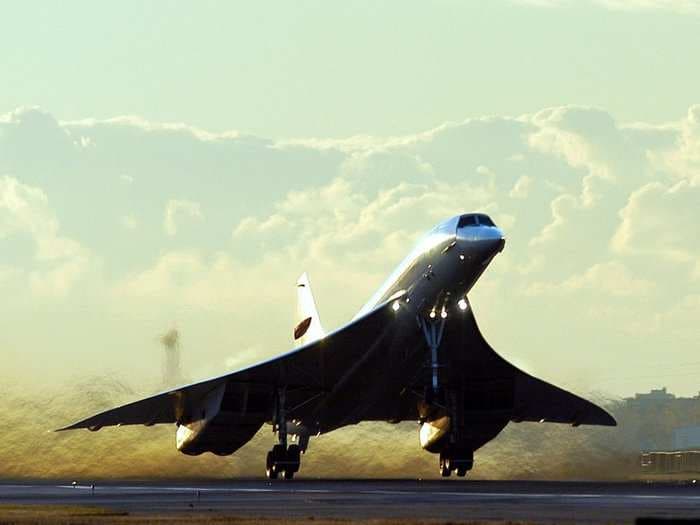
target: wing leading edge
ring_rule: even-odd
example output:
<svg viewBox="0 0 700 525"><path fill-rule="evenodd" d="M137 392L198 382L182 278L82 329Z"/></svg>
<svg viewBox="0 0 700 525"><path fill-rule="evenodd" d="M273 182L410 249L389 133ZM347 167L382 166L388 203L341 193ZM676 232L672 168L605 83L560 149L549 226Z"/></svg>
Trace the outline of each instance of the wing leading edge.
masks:
<svg viewBox="0 0 700 525"><path fill-rule="evenodd" d="M507 380L512 386L512 410L510 420L514 422L524 421L566 423L576 426L583 424L606 426L616 426L616 420L604 409L581 397L533 376L521 370L500 356L485 339L478 326L470 304L465 314L462 336L469 350L468 354L475 356L475 362L467 364L472 370L472 378L478 381L480 375L489 378L499 377Z"/></svg>
<svg viewBox="0 0 700 525"><path fill-rule="evenodd" d="M56 430L63 431L84 428L96 430L106 426L137 425L151 425L163 423L186 423L201 418L197 412L208 395L225 385L236 384L273 388L277 385L286 385L294 388L320 392L327 391L347 368L348 364L356 357L351 353L360 351L376 342L395 315L390 305L405 294L401 291L372 311L318 340L264 362L216 377L167 391L105 411ZM325 354L333 355L333 359L324 359Z"/></svg>

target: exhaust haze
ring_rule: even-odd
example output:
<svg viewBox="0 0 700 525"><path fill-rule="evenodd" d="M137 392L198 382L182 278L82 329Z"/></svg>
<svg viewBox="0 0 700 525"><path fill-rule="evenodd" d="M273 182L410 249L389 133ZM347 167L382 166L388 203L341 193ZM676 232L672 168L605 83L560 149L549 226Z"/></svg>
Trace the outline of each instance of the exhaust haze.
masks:
<svg viewBox="0 0 700 525"><path fill-rule="evenodd" d="M218 457L210 453L191 458L175 451L175 426L105 428L96 433L83 430L55 433L47 430L149 393L137 391L127 383L111 377L92 377L55 390L29 396L18 384L6 383L0 392L0 412L4 417L3 446L0 450L0 478L8 479L199 478L224 478L238 476L262 476L265 454L275 440L270 427L266 425L251 442L231 457ZM665 423L656 421L638 421L638 414L625 413L621 403L611 402L607 404L616 414L621 425L615 429L541 424L510 424L500 436L476 453L473 478L504 479L626 479L637 475L636 434L643 425ZM301 475L322 477L437 478L437 456L422 451L418 445L417 423L403 423L396 425L367 423L343 429L311 440L309 450L303 459Z"/></svg>

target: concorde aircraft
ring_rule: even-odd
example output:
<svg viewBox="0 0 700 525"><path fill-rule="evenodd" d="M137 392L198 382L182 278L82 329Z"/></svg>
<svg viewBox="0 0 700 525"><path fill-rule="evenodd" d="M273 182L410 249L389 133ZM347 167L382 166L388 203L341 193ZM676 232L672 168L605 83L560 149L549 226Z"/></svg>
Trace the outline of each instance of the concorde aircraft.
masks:
<svg viewBox="0 0 700 525"><path fill-rule="evenodd" d="M473 452L492 439L510 422L525 421L615 426L613 417L593 403L523 372L497 354L484 339L477 326L467 294L496 255L505 247L503 233L486 214L469 213L447 219L425 235L351 322L332 332L324 333L306 274L297 281L298 323L293 331L296 348L269 360L213 378L174 389L84 419L60 430L87 428L94 431L106 426L176 424L176 449L191 456L207 452L229 456L249 441L265 423L272 425L276 443L266 455L267 477L293 479L311 437L364 421L419 422L418 438L422 449L439 455L439 474L464 476L473 466Z"/></svg>

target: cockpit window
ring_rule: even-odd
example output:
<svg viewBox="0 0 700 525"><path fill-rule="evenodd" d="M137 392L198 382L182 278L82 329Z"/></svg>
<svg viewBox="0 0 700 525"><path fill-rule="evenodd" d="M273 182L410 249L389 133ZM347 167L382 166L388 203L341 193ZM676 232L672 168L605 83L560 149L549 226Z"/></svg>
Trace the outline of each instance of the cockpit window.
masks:
<svg viewBox="0 0 700 525"><path fill-rule="evenodd" d="M467 215L462 215L459 220L458 223L457 227L459 228L469 226L478 226L478 223L475 215L471 214Z"/></svg>
<svg viewBox="0 0 700 525"><path fill-rule="evenodd" d="M482 225L484 226L495 227L495 225L491 219L487 215L483 214L467 214L461 216L458 222L457 228Z"/></svg>
<svg viewBox="0 0 700 525"><path fill-rule="evenodd" d="M482 214L478 214L478 220L481 225L487 225L485 226L495 227L495 225L491 219L486 215Z"/></svg>

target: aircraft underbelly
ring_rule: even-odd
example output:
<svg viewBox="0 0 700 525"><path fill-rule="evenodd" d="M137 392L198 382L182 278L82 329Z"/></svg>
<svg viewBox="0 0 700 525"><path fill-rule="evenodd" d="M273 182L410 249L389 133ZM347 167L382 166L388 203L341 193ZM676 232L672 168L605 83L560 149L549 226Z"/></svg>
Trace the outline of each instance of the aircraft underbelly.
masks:
<svg viewBox="0 0 700 525"><path fill-rule="evenodd" d="M316 404L297 414L303 420L318 421L320 431L324 432L363 421L419 421L419 406L430 383L430 354L416 321L412 319L391 334L386 335L378 351L364 357L349 377L344 377L341 387L333 389ZM473 423L501 425L510 418L514 405L514 370L497 355L476 345L469 347L470 334L461 328L446 326L442 352L439 356L440 362L439 378L441 385L457 393L465 420Z"/></svg>

